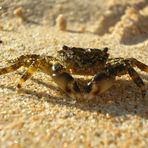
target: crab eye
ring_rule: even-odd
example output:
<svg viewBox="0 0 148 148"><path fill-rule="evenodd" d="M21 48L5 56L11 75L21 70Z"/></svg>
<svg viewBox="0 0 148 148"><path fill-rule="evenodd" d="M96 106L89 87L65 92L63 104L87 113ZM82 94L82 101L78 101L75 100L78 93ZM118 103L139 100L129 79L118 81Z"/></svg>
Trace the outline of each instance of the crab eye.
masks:
<svg viewBox="0 0 148 148"><path fill-rule="evenodd" d="M105 52L108 52L108 47L106 47L102 50Z"/></svg>
<svg viewBox="0 0 148 148"><path fill-rule="evenodd" d="M62 66L58 63L54 64L52 67L52 71L57 72L61 70L62 68Z"/></svg>
<svg viewBox="0 0 148 148"><path fill-rule="evenodd" d="M66 50L70 48L69 47L65 45L63 45L62 49Z"/></svg>

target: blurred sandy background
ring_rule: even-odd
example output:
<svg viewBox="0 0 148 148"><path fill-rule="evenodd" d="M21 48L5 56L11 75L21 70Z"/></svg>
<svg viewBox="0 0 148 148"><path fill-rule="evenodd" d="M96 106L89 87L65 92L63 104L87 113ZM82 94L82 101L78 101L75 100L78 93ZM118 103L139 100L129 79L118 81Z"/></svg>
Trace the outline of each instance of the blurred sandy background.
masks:
<svg viewBox="0 0 148 148"><path fill-rule="evenodd" d="M103 94L96 96L96 99L88 102L87 101L77 102L70 98L53 83L50 77L40 72L34 74L32 78L25 83L20 93L17 93L16 86L19 79L25 68L22 68L15 72L0 76L0 147L4 148L12 147L16 148L27 147L82 147L141 147L146 148L148 144L148 92L143 102L140 91L129 77L128 75L118 78L113 87ZM70 46L100 48L108 46L111 57L125 57L123 58L133 57L148 65L148 0L95 0L91 1L87 0L43 0L0 0L0 68L8 65L7 60L15 58L21 55L34 53L39 54L53 55L64 44ZM136 69L144 81L146 86L146 90L148 90L148 74Z"/></svg>

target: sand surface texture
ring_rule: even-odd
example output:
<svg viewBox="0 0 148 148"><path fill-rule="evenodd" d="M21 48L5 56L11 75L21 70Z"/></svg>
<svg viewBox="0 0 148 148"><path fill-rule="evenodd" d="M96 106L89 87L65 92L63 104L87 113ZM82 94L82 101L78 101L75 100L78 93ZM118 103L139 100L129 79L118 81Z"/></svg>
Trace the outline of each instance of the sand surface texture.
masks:
<svg viewBox="0 0 148 148"><path fill-rule="evenodd" d="M143 72L136 68L136 70L144 81L146 90L146 95L144 100L142 99L140 89L136 86L128 75L117 78L112 88L100 95L98 94L93 100L87 101L87 97L82 101L76 101L65 94L52 80L49 76L41 72L36 72L23 86L18 94L16 86L25 68L21 68L15 72L0 76L0 147L4 148L43 147L73 148L82 147L139 147L146 148L148 144L148 73ZM148 0L96 0L92 1L86 0L75 0L71 1L65 0L60 0L56 1L52 0L20 0L2 0L0 3L0 41L0 68L10 65L10 60L25 54L30 54L53 55L64 45L80 47L86 47L97 48L110 47L109 52L111 57L122 57L126 58L133 57L148 65ZM82 82L86 77L77 78Z"/></svg>

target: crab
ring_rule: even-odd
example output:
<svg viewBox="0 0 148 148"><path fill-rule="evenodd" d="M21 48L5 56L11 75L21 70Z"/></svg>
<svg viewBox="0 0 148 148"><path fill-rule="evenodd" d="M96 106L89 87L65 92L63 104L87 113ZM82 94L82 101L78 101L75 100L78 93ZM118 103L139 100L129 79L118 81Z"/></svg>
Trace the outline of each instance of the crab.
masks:
<svg viewBox="0 0 148 148"><path fill-rule="evenodd" d="M139 61L134 58L126 58L128 59L120 58L109 58L108 48L106 47L102 49L90 48L69 47L64 45L61 50L57 51L56 56L44 56L33 54L27 55L23 55L11 61L13 64L9 66L0 69L0 75L15 71L23 66L28 68L22 76L17 84L17 88L20 89L23 83L32 76L35 72L39 70L51 76L52 80L65 92L71 97L80 98L83 93L89 97L90 95L90 98L96 95L104 92L112 86L117 77L122 75L129 74L132 79L141 91L143 97L145 96L146 92L145 86L143 81L133 67L137 66L141 70L148 73L148 66ZM91 75L92 77L82 89L80 89L79 83L74 79L73 75Z"/></svg>

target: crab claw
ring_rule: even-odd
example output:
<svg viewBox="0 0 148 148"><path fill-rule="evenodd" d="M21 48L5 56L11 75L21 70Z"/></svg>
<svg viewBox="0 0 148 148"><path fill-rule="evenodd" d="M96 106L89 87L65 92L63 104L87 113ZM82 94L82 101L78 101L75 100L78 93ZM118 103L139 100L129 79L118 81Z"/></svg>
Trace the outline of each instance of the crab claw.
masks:
<svg viewBox="0 0 148 148"><path fill-rule="evenodd" d="M97 94L100 94L104 92L108 89L113 85L114 78L110 77L104 72L99 72L101 73L97 73L90 82L89 81L85 87L84 86L84 91L87 95L88 98L91 99Z"/></svg>
<svg viewBox="0 0 148 148"><path fill-rule="evenodd" d="M74 79L69 73L65 72L60 72L62 73L53 73L52 76L53 80L57 83L55 84L59 84L57 85L70 96L73 98L77 98L81 97L80 90L80 88L79 88L77 83Z"/></svg>

